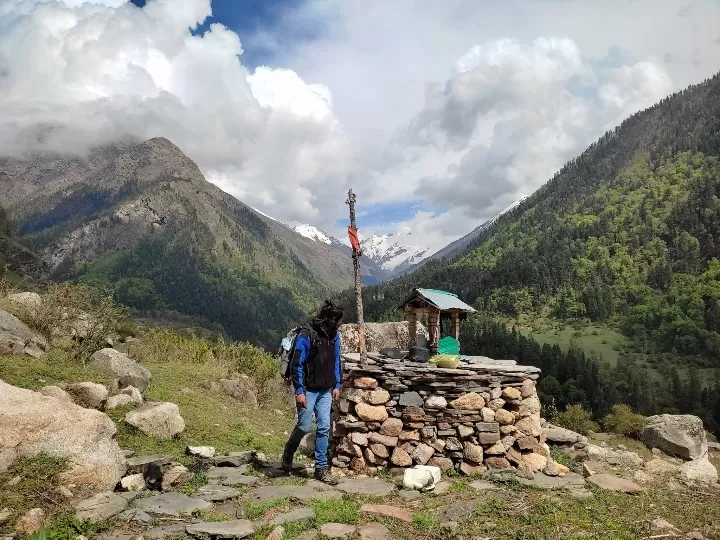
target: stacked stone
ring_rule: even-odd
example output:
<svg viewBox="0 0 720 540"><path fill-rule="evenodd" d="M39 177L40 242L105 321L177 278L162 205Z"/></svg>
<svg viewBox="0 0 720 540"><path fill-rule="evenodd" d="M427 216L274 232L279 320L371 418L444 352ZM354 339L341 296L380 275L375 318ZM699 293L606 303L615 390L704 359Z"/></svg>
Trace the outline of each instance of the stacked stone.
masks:
<svg viewBox="0 0 720 540"><path fill-rule="evenodd" d="M352 355L346 355L344 383L333 432L333 466L362 473L385 468L410 467L416 464L437 466L444 470L455 469L467 475L488 471L516 469L521 476L531 477L539 470L555 476L566 471L550 458L549 448L543 441L540 414L541 407L535 385L540 369L529 366L517 366L511 361L491 361L475 364L463 364L460 369L442 369L431 365L393 361L373 354L367 364L360 365Z"/></svg>

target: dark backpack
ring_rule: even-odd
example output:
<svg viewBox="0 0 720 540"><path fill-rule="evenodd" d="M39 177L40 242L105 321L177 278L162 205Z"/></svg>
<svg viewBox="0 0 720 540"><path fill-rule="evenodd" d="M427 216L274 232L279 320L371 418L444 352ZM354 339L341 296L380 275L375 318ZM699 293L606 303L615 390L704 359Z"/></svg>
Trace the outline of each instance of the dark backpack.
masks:
<svg viewBox="0 0 720 540"><path fill-rule="evenodd" d="M310 337L311 347L311 353L316 347L316 332L308 326L299 326L292 329L287 335L284 341L289 341L290 343L289 349L287 349L281 344L279 352L280 362L280 373L282 378L287 382L292 378L292 362L298 336L304 333Z"/></svg>

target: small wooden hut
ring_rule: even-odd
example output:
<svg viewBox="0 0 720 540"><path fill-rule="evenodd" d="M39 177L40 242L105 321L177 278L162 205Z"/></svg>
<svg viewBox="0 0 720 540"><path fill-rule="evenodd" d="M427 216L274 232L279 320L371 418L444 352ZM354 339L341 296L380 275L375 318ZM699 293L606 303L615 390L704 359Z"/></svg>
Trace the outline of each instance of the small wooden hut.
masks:
<svg viewBox="0 0 720 540"><path fill-rule="evenodd" d="M458 298L455 294L441 290L420 288L414 288L412 293L397 309L406 311L409 327L409 348L415 344L417 329L417 314L428 313L429 350L431 355L437 354L441 330L440 322L442 317L448 314L451 321L450 335L459 342L460 332L460 322L466 318L468 313L474 313L476 310Z"/></svg>

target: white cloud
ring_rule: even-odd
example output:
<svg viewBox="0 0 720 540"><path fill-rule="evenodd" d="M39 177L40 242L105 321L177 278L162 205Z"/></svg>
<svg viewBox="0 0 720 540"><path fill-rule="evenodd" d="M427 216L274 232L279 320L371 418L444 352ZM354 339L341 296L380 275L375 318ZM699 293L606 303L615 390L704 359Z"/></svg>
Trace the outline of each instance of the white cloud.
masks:
<svg viewBox="0 0 720 540"><path fill-rule="evenodd" d="M65 126L46 133L43 144L49 149L78 151L126 133L142 138L167 136L200 165L208 178L245 202L283 220L298 220L332 231L335 219L346 216L345 196L351 184L362 203L425 199L429 206L447 207L445 215L419 211L412 220L388 227L412 227L437 250L517 199L535 190L568 160L628 115L714 72L720 58L717 2L696 3L678 15L679 5L671 0L606 1L512 0L491 6L471 0L364 0L307 0L285 14L278 27L261 29L256 35L240 36L217 23L202 37L189 32L211 12L210 0L150 0L143 10L121 0L0 0L0 153L37 149L36 126ZM250 71L241 63L243 48L260 44L276 53L271 66ZM303 42L287 40L293 29L327 23L317 38Z"/></svg>
<svg viewBox="0 0 720 540"><path fill-rule="evenodd" d="M193 36L189 31L210 14L210 0L150 0L144 9L115 0L93 2L17 0L0 13L0 150L6 154L42 149L83 153L90 144L109 142L125 134L144 139L159 135L169 138L198 163L209 179L249 204L259 206L284 218L308 221L319 220L320 209L341 208L351 156L349 140L332 111L330 90L319 84L307 84L292 70L261 67L250 74L238 59L243 51L239 35L216 23L202 36ZM53 126L41 143L34 136L38 125Z"/></svg>

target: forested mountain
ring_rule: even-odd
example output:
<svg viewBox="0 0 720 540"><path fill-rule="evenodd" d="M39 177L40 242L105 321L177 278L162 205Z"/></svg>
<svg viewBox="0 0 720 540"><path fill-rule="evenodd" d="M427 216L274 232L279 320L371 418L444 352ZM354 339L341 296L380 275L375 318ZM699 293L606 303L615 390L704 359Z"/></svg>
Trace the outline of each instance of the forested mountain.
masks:
<svg viewBox="0 0 720 540"><path fill-rule="evenodd" d="M394 316L390 313L412 286L447 288L489 314L513 317L523 314L599 322L618 328L648 350L705 356L720 367L720 82L718 76L669 97L649 109L636 114L605 135L555 175L547 184L483 232L468 249L452 260L431 261L415 273L365 290L365 312L371 320Z"/></svg>
<svg viewBox="0 0 720 540"><path fill-rule="evenodd" d="M46 155L0 160L0 189L2 201L23 237L47 264L54 279L72 279L112 287L121 302L145 314L171 310L219 323L230 336L274 347L287 330L331 290L351 284L352 272L350 261L278 224L274 226L243 204L205 180L197 166L170 141L160 138L142 143L124 142L94 150L86 159Z"/></svg>
<svg viewBox="0 0 720 540"><path fill-rule="evenodd" d="M41 269L42 265L37 256L19 241L13 226L4 208L0 206L0 278L5 275L6 270L12 271L28 275L31 274L37 274Z"/></svg>

